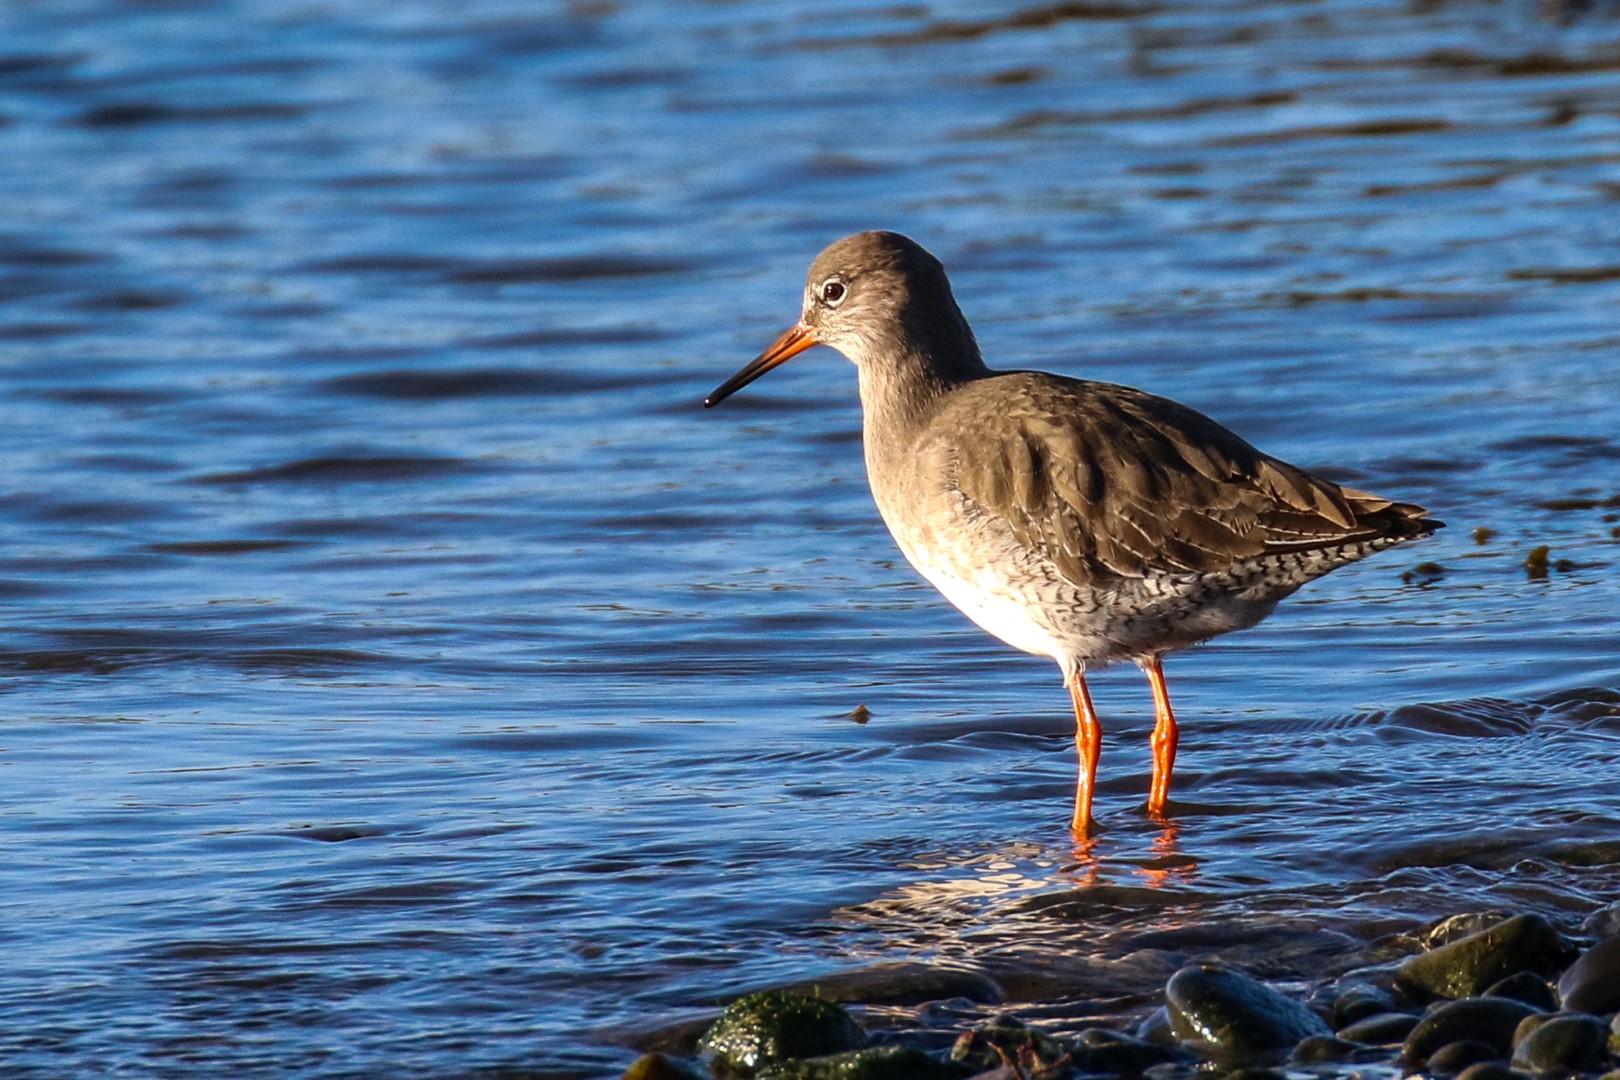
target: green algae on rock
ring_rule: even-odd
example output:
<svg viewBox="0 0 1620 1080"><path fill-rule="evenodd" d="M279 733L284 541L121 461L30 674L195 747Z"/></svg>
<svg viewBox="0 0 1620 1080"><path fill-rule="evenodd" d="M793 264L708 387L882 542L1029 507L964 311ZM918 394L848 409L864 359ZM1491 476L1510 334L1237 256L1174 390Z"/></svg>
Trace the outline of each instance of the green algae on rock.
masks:
<svg viewBox="0 0 1620 1080"><path fill-rule="evenodd" d="M1539 915L1527 914L1513 917L1481 931L1410 957L1396 971L1396 985L1406 991L1441 998L1463 998L1476 996L1504 978L1526 971L1545 976L1557 975L1569 960L1571 950L1548 921Z"/></svg>
<svg viewBox="0 0 1620 1080"><path fill-rule="evenodd" d="M1330 1034L1326 1023L1307 1007L1243 973L1219 964L1201 964L1180 969L1168 982L1165 993L1171 1031L1186 1045L1212 1058L1225 1061L1240 1061L1289 1050L1306 1037Z"/></svg>
<svg viewBox="0 0 1620 1080"><path fill-rule="evenodd" d="M746 1077L772 1065L796 1059L818 1057L861 1048L866 1036L840 1004L808 995L769 990L734 1001L699 1040L699 1050L711 1059L716 1073Z"/></svg>

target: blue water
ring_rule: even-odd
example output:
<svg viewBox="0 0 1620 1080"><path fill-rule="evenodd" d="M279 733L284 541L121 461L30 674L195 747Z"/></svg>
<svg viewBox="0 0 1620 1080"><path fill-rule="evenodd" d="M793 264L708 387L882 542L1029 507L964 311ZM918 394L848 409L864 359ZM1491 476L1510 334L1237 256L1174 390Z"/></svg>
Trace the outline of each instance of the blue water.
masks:
<svg viewBox="0 0 1620 1080"><path fill-rule="evenodd" d="M1103 5L200 3L15 4L0 10L0 505L7 541L0 553L0 1058L11 1076L612 1075L650 1032L743 990L901 958L986 969L1019 1001L1041 1001L1123 957L1223 955L1300 977L1322 972L1324 941L1360 942L1461 909L1535 909L1572 923L1620 890L1620 613L1616 551L1620 514L1620 19L1544 17L1536 4L1193 3ZM838 235L874 226L909 232L944 259L990 363L1127 382L1202 408L1274 454L1434 511L1450 529L1309 586L1261 627L1170 660L1183 731L1172 829L1145 818L1151 699L1134 669L1092 679L1106 731L1096 845L1078 852L1067 833L1072 719L1055 667L987 639L915 577L886 537L863 483L853 371L830 351L811 352L710 413L698 400L793 321L808 260ZM1145 1003L1166 972L1142 962L1113 989ZM1555 565L1541 578L1523 567L1540 544Z"/></svg>

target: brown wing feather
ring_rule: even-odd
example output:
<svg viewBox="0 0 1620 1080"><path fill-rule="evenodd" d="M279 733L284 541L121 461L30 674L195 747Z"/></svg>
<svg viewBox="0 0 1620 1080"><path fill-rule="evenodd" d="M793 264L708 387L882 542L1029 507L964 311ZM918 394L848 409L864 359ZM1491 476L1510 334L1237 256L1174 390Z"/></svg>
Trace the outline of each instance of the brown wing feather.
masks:
<svg viewBox="0 0 1620 1080"><path fill-rule="evenodd" d="M954 453L956 488L983 511L1007 521L1020 543L1039 551L1075 582L1187 572L1212 573L1267 555L1380 542L1425 535L1439 527L1422 509L1339 486L1264 454L1202 414L1173 402L1124 387L1032 373L1010 373L983 381L996 386L998 409L989 413L973 409L978 394L964 394L935 428L966 452Z"/></svg>

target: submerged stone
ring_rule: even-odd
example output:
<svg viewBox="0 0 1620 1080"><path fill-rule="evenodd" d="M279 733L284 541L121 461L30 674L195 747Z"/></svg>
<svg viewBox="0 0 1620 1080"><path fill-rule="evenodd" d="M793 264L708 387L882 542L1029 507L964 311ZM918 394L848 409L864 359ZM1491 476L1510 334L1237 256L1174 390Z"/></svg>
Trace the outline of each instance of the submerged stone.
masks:
<svg viewBox="0 0 1620 1080"><path fill-rule="evenodd" d="M963 998L980 1004L999 1004L1003 999L1002 990L992 979L980 972L964 968L931 965L909 962L887 962L864 968L827 975L781 987L782 991L800 993L844 1003L912 1005L953 998Z"/></svg>
<svg viewBox="0 0 1620 1080"><path fill-rule="evenodd" d="M788 1061L760 1071L757 1080L956 1080L969 1074L968 1070L939 1060L918 1049L910 1047L884 1046L850 1051L838 1054Z"/></svg>
<svg viewBox="0 0 1620 1080"><path fill-rule="evenodd" d="M1525 971L1549 977L1557 974L1568 961L1570 950L1550 923L1538 915L1528 914L1513 917L1496 925L1409 958L1398 967L1395 980L1402 989L1441 998L1462 998L1478 995L1502 979Z"/></svg>
<svg viewBox="0 0 1620 1080"><path fill-rule="evenodd" d="M864 1034L840 1004L808 995L771 991L748 996L732 1003L699 1041L699 1050L711 1058L716 1072L747 1077L771 1065L795 1059L817 1057L860 1048L865 1042Z"/></svg>
<svg viewBox="0 0 1620 1080"><path fill-rule="evenodd" d="M1386 1046L1402 1044L1419 1022L1419 1017L1405 1013L1383 1013L1368 1017L1342 1028L1336 1033L1340 1038L1367 1045Z"/></svg>
<svg viewBox="0 0 1620 1080"><path fill-rule="evenodd" d="M1186 967L1174 974L1165 988L1169 1026L1177 1038L1194 1049L1216 1060L1238 1061L1286 1051L1309 1036L1330 1034L1326 1022L1299 1002L1237 970L1213 963Z"/></svg>
<svg viewBox="0 0 1620 1080"><path fill-rule="evenodd" d="M1586 951L1563 973L1558 982L1558 989L1564 1008L1573 1011L1608 1014L1620 1010L1620 935L1601 941Z"/></svg>
<svg viewBox="0 0 1620 1080"><path fill-rule="evenodd" d="M1448 1002L1421 1019L1403 1044L1402 1055L1410 1064L1421 1065L1437 1050L1449 1043L1465 1040L1476 1040L1489 1046L1499 1055L1506 1057L1519 1023L1536 1012L1532 1007L1509 998L1484 998L1480 997Z"/></svg>
<svg viewBox="0 0 1620 1080"><path fill-rule="evenodd" d="M1537 1075L1563 1075L1573 1072L1597 1071L1607 1064L1608 1025L1598 1017L1582 1014L1557 1014L1538 1026L1519 1042L1513 1050L1512 1066Z"/></svg>
<svg viewBox="0 0 1620 1080"><path fill-rule="evenodd" d="M1070 1046L1043 1032L1028 1027L1014 1017L998 1017L959 1035L950 1053L951 1060L970 1067L976 1071L987 1071L1001 1067L1011 1062L1028 1072L1044 1072L1066 1064L1070 1057Z"/></svg>

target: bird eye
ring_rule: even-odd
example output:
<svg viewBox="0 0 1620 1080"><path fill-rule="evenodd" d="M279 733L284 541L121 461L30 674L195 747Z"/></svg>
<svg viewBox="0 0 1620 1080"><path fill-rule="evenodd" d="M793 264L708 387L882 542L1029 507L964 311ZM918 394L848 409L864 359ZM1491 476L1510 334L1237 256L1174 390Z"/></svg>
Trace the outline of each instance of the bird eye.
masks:
<svg viewBox="0 0 1620 1080"><path fill-rule="evenodd" d="M828 307L835 307L842 302L847 294L847 287L841 282L835 279L830 279L823 284L821 291L821 299Z"/></svg>

